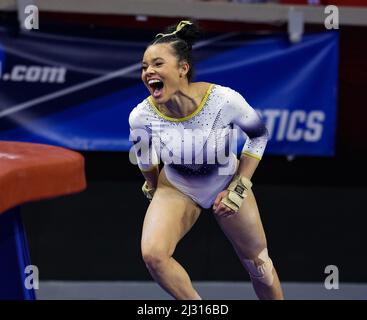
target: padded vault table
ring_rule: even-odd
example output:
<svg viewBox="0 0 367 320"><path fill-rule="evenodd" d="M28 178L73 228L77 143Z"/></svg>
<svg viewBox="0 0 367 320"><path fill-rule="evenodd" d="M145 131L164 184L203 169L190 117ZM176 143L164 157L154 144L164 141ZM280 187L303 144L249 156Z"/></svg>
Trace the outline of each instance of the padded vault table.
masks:
<svg viewBox="0 0 367 320"><path fill-rule="evenodd" d="M30 143L0 141L0 299L23 299L30 300L35 299L34 288L27 278L31 274L29 266L31 266L26 236L23 227L20 211L20 205L30 201L36 201L79 192L86 188L86 182L84 170L84 158L79 153L59 147Z"/></svg>

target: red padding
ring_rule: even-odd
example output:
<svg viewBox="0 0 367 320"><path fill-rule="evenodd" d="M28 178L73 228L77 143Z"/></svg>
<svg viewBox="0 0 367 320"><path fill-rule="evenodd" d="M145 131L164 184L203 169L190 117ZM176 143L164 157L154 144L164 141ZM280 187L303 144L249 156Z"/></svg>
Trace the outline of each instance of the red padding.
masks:
<svg viewBox="0 0 367 320"><path fill-rule="evenodd" d="M86 188L86 182L84 170L84 160L83 156L76 152L64 148L40 144L16 142L6 142L0 141L0 214L13 207L28 201L44 199L73 193L81 191Z"/></svg>

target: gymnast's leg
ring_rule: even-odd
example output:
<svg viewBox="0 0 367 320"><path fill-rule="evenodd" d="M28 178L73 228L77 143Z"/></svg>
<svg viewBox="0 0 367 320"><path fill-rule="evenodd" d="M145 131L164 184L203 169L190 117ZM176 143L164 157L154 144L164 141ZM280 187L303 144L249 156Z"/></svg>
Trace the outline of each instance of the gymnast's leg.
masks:
<svg viewBox="0 0 367 320"><path fill-rule="evenodd" d="M242 203L238 213L225 217L216 215L216 219L233 246L242 263L249 273L251 278L254 289L259 299L283 299L283 294L277 274L272 262L268 255L266 239L255 198L253 193L250 188L247 196Z"/></svg>
<svg viewBox="0 0 367 320"><path fill-rule="evenodd" d="M201 210L199 206L190 198L179 191L168 182L162 169L159 177L157 189L153 198L149 206L144 220L141 244L143 259L151 275L158 283L161 287L176 299L183 300L196 300L201 299L199 295L193 287L189 276L185 270L172 256L178 242L191 228L198 218Z"/></svg>

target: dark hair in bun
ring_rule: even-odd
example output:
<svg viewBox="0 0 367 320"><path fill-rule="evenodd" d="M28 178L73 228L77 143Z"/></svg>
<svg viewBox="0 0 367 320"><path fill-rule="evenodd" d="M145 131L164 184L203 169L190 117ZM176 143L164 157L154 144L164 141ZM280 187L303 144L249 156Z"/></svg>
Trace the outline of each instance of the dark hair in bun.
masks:
<svg viewBox="0 0 367 320"><path fill-rule="evenodd" d="M189 82L192 80L194 72L193 64L192 49L193 44L200 38L201 32L196 24L191 21L182 21L176 25L168 27L165 31L166 32L156 35L155 39L151 43L151 45L163 43L171 43L172 47L177 58L179 62L186 61L189 65L189 70L187 76Z"/></svg>

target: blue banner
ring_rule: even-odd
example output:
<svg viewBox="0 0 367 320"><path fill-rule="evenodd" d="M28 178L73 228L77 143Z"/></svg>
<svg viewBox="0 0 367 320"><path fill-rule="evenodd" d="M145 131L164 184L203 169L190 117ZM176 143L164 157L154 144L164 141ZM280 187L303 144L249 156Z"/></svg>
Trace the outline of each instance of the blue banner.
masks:
<svg viewBox="0 0 367 320"><path fill-rule="evenodd" d="M140 79L140 63L143 52L152 35L139 35L138 30L134 41L130 40L123 41L70 37L38 33L27 33L14 37L0 30L0 139L5 140L37 142L62 146L77 150L126 151L130 149L128 118L130 111L149 94ZM262 115L270 134L266 153L278 155L306 155L333 156L335 145L336 110L338 62L338 33L334 32L305 35L300 43L291 45L286 36L271 36L248 39L245 35L214 36L199 44L194 53L197 58L196 80L212 82L231 87L241 93L252 106Z"/></svg>

